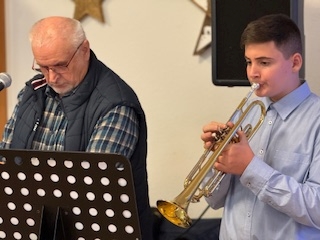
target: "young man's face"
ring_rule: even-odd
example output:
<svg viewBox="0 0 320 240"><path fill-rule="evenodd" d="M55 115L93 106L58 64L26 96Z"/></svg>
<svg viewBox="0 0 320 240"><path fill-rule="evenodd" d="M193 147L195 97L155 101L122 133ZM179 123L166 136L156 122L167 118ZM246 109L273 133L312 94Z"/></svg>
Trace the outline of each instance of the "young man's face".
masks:
<svg viewBox="0 0 320 240"><path fill-rule="evenodd" d="M272 101L277 101L299 86L299 72L301 65L297 66L295 58L296 54L286 59L281 51L277 49L273 41L270 42L249 44L245 46L245 57L247 64L247 75L250 82L260 83L260 88L255 92L257 96L263 97L269 97Z"/></svg>

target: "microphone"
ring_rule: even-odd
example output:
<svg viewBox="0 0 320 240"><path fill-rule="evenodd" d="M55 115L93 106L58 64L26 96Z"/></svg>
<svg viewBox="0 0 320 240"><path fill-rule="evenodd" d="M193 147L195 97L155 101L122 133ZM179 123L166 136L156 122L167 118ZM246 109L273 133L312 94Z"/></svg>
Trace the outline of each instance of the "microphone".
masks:
<svg viewBox="0 0 320 240"><path fill-rule="evenodd" d="M6 73L0 73L0 91L1 91L6 88L10 86L12 81L10 75L9 75Z"/></svg>

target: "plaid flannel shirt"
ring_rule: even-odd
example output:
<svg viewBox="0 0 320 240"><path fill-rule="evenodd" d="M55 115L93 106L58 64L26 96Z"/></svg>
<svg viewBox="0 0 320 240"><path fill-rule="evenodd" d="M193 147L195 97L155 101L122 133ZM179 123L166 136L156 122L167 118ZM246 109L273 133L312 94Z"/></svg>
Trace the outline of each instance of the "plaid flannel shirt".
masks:
<svg viewBox="0 0 320 240"><path fill-rule="evenodd" d="M116 106L104 116L101 116L96 124L88 145L86 149L87 152L101 152L116 153L130 158L133 153L136 144L138 140L139 126L136 114L132 108L124 106ZM35 137L32 145L32 149L39 150L50 150L63 151L64 149L64 139L68 121L64 114L60 101L49 96L46 101L43 117L37 128ZM5 126L2 142L0 144L0 148L10 148L17 113L24 91L22 90L18 96L18 102L11 117Z"/></svg>

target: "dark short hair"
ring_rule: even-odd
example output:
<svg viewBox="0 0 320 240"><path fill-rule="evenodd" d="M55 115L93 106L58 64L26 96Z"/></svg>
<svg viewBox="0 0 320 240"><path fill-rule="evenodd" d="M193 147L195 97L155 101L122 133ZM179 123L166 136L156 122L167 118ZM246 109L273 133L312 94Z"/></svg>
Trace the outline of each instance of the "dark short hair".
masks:
<svg viewBox="0 0 320 240"><path fill-rule="evenodd" d="M270 14L262 17L249 23L243 32L241 37L240 46L243 50L246 45L254 43L263 43L273 41L278 49L282 52L285 58L289 57L295 53L299 53L302 54L302 43L300 30L296 24L291 18L284 14Z"/></svg>

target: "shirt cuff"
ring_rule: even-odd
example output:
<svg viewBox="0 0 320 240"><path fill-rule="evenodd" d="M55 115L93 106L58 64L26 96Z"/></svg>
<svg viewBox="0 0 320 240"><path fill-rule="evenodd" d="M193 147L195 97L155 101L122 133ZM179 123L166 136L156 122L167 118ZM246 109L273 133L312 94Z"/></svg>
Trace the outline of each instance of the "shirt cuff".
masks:
<svg viewBox="0 0 320 240"><path fill-rule="evenodd" d="M270 178L274 171L274 169L272 168L260 159L259 158L255 156L249 164L243 173L240 178L240 181L242 185L248 188L256 195L258 195L261 190L261 189L265 187L266 183Z"/></svg>

